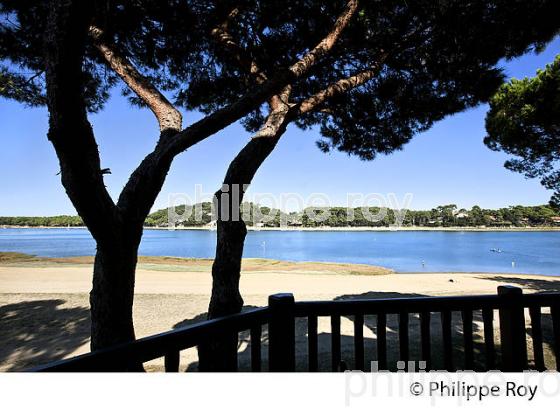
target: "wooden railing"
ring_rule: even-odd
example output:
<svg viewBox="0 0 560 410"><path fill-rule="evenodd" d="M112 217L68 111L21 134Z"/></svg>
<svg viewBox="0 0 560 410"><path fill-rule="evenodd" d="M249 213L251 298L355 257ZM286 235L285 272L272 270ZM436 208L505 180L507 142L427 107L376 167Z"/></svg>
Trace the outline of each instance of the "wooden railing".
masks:
<svg viewBox="0 0 560 410"><path fill-rule="evenodd" d="M450 371L461 369L520 371L529 368L526 319L527 310L530 325L532 364L535 369L541 371L546 369L543 345L542 309L550 309L551 335L556 369L560 371L560 293L523 294L519 287L499 286L497 295L376 299L359 299L328 301L296 302L291 294L270 295L268 306L226 317L202 322L186 327L36 368L35 371L125 371L139 368L137 364L164 357L166 371L173 372L179 369L180 352L228 335L249 331L251 371L260 371L263 363L261 344L263 326L268 325L268 371L319 370L319 345L318 324L321 317L330 317L330 371L339 371L349 368L364 370L365 357L364 340L365 317L375 316L376 354L368 354L368 362L376 361L379 369L395 369L395 360L389 361L388 351L398 350L397 360L406 362L410 361L410 318L419 322L419 332L412 334L414 343L419 344L420 360L426 362L426 369L444 369ZM341 352L341 317L350 318L353 322L353 363L343 362ZM307 365L295 361L304 359L305 355L296 355L296 321L306 320ZM485 356L483 361L475 361L475 347L473 326L475 315L481 318L483 331L477 342L484 347L477 350L477 356ZM387 342L388 317L398 317L397 328L398 340L397 347ZM496 312L498 317L500 348L498 353L494 342L496 330L494 326ZM434 352L435 328L440 333L438 352ZM457 351L461 351L462 363L457 363ZM457 324L459 314L460 328L454 331L453 323ZM458 334L462 340L456 344ZM436 357L440 363L434 365ZM231 358L235 364L238 358Z"/></svg>

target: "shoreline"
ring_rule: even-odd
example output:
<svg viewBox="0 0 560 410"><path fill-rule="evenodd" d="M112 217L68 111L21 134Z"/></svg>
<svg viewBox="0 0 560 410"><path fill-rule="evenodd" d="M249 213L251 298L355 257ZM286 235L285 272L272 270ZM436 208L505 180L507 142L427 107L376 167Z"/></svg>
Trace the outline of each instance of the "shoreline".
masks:
<svg viewBox="0 0 560 410"><path fill-rule="evenodd" d="M309 275L364 276L391 275L430 275L499 275L509 277L556 278L560 279L560 274L546 274L534 272L471 271L419 271L399 271L384 266L345 262L309 261L293 261L265 258L243 258L241 274L267 273L280 274L293 273ZM0 252L0 268L36 268L40 269L59 268L93 268L94 256L89 255L57 257L48 257L16 252ZM136 270L166 272L211 273L213 258L202 258L167 256L151 256L139 255Z"/></svg>
<svg viewBox="0 0 560 410"><path fill-rule="evenodd" d="M543 227L423 227L416 226L396 227L259 227L247 226L247 231L268 231L291 232L395 232L414 231L469 232L560 232L560 227L551 226ZM0 229L62 229L67 230L82 229L87 230L86 226L73 226L69 227L59 226L21 226L1 225ZM191 230L198 231L216 231L215 228L203 226L178 227L174 228L145 226L143 230L156 230L187 231Z"/></svg>
<svg viewBox="0 0 560 410"><path fill-rule="evenodd" d="M310 261L291 261L263 258L243 258L242 269L242 274L257 273L276 273L280 274L289 273L340 275L362 275L366 276L381 275L388 275L396 273L393 269L373 265L354 263ZM35 268L39 269L62 268L73 268L80 269L86 267L93 268L94 256L45 257L15 252L0 252L0 269L5 268ZM213 258L196 258L165 256L146 256L140 255L138 259L137 270L143 270L165 272L184 272L211 273Z"/></svg>

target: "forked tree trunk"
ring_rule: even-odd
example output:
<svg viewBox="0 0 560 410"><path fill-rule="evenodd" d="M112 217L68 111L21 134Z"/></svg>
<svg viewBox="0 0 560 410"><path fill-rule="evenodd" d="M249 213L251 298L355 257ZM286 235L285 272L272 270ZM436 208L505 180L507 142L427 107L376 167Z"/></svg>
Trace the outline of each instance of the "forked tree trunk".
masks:
<svg viewBox="0 0 560 410"><path fill-rule="evenodd" d="M93 288L90 297L92 308L92 349L96 350L118 343L133 340L132 307L137 250L141 235L141 223L124 239L115 230L124 214L131 220L143 221L161 188L171 161L176 155L246 115L268 100L274 110L266 124L267 129L253 141L238 156L239 164L231 164L232 175L225 178L239 184L248 184L285 129L288 106L273 95L281 90L286 102L289 96L289 84L306 74L321 57L329 52L356 10L358 1L351 0L327 36L297 62L234 103L215 112L180 132L180 115L167 104L157 105L166 99L160 94L154 104L147 103L158 118L162 132L172 129L177 135L160 140L154 152L146 158L133 174L122 193L116 207L104 184L97 144L87 117L87 109L83 93L86 79L82 71L88 34L94 19L94 4L75 0L55 0L50 3L45 42L47 104L49 109L49 138L53 144L60 162L62 182L71 201L98 244L98 250L95 261ZM215 282L209 316L213 317L238 312L243 303L238 290L241 255L246 231L243 221L229 225L219 224L219 240L213 277ZM130 71L131 67L106 44L100 43L93 33L98 47L115 71L139 97L154 96L156 91Z"/></svg>

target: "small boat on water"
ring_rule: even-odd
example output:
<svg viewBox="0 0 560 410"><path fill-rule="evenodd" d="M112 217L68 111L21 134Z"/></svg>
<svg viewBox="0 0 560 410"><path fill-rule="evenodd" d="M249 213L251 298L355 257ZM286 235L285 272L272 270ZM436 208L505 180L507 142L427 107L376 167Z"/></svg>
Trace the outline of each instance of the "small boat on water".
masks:
<svg viewBox="0 0 560 410"><path fill-rule="evenodd" d="M498 253L502 253L503 251L499 248L491 248L490 251L493 252Z"/></svg>

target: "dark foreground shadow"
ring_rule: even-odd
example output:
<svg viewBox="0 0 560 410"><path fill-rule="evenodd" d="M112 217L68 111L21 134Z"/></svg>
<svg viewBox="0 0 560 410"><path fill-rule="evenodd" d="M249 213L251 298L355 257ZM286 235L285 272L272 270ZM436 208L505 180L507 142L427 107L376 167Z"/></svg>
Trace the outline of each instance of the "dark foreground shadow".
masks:
<svg viewBox="0 0 560 410"><path fill-rule="evenodd" d="M560 292L560 281L552 280L536 279L524 278L520 278L505 276L484 276L478 278L488 280L504 283L513 284L528 290L532 290L538 292Z"/></svg>
<svg viewBox="0 0 560 410"><path fill-rule="evenodd" d="M319 318L318 348L318 371L331 371L331 339L330 326L329 318ZM306 318L297 318L295 332L296 338L296 371L308 371L308 324ZM376 337L377 337L376 319L375 315L367 315L364 319L364 368L369 369L372 361L378 360ZM354 349L353 324L347 322L355 320L353 316L343 318L342 329L341 341L341 359L350 370L358 367L355 360ZM398 320L397 315L387 315L387 362L390 370L395 370L399 359ZM452 318L452 332L454 364L456 368L460 369L464 368L463 330L461 315L457 311ZM433 313L431 319L432 349L432 362L434 367L443 369L443 359L440 354L442 350L441 323L439 314ZM473 312L473 336L475 360L475 369L482 369L484 365L484 345L481 336L482 330L480 324L482 320L481 312ZM420 349L420 324L418 315L410 315L409 322L409 344L410 360L420 361L421 357ZM403 298L419 297L426 295L415 293L383 292L369 292L361 294L341 295L333 300ZM251 350L250 333L246 331L239 334L238 351L238 365L240 371L250 371L250 362ZM262 370L267 371L268 353L268 331L267 326L263 326L261 342L262 350ZM178 323L173 328L186 326L206 319L206 314L202 314ZM191 363L185 371L196 371L199 363ZM243 310L251 310L256 306L246 306Z"/></svg>
<svg viewBox="0 0 560 410"><path fill-rule="evenodd" d="M431 369L444 369L443 350L443 342L441 316L438 312L432 312L430 317ZM461 312L453 312L451 326L452 348L452 357L453 369L465 369L465 357L463 324ZM397 371L397 362L401 359L399 345L399 319L397 314L387 315L387 360L388 370ZM473 342L474 370L483 370L485 366L485 353L484 342L482 336L482 311L473 311ZM372 337L364 338L365 349L365 360L364 369L369 370L373 361L378 361L379 357L377 349L377 315L366 315L364 319L364 325L371 333ZM409 360L417 363L422 360L421 347L420 319L419 314L409 314ZM382 292L368 292L361 294L340 296L333 300L374 299L407 298L423 297L428 295L416 293ZM350 369L358 368L354 355L353 337L350 337L352 345L346 345L343 351L343 358ZM349 316L349 320L353 321L355 317ZM364 330L364 336L368 334Z"/></svg>
<svg viewBox="0 0 560 410"><path fill-rule="evenodd" d="M61 359L88 341L90 332L90 318L89 309L83 307L61 308L65 301L57 299L35 301L18 303L0 306L0 365L4 365L3 371L15 371L27 369L42 364Z"/></svg>
<svg viewBox="0 0 560 410"><path fill-rule="evenodd" d="M482 312L475 310L473 314L473 348L474 370L479 371L486 370L487 353L485 348ZM463 323L460 312L453 312L452 323L453 369L458 370L466 370ZM369 370L372 362L378 360L377 343L377 319L375 315L365 315L364 320L364 369ZM318 361L319 371L331 372L331 336L329 318L319 318L318 351ZM437 312L431 314L430 328L431 338L431 368L436 369L444 369L441 315ZM342 317L341 358L348 369L357 369L358 365L355 360L353 329L354 316ZM387 362L389 370L396 371L399 357L399 327L397 315L387 315ZM298 318L296 322L296 371L308 371L307 318ZM409 317L409 360L417 362L421 360L420 317L412 313ZM555 361L552 351L552 325L549 314L543 311L542 320L544 352L546 367L550 369L555 368ZM251 347L249 331L239 333L238 354L239 371L250 371L251 361ZM333 300L404 298L427 296L416 293L382 292L368 292L362 294L342 295ZM498 313L496 310L494 320L495 366L499 368L501 362ZM261 342L262 350L262 370L267 371L268 355L268 334L267 327L263 326ZM529 366L534 369L534 361L530 322L527 314L527 339ZM207 315L203 314L176 324L175 328L205 320ZM188 366L187 371L196 371L199 364L193 363ZM533 283L541 289L547 284ZM254 309L254 306L246 306L246 310Z"/></svg>
<svg viewBox="0 0 560 410"><path fill-rule="evenodd" d="M250 335L249 331L239 332L238 347L238 363L240 371L249 371L251 366L250 359ZM174 325L172 329L176 329L201 322L207 319L207 313L202 313L192 318L183 320ZM264 325L261 340L262 345L268 345L268 334L267 327ZM198 362L193 362L188 365L186 369L187 372L198 371ZM249 311L258 307L251 305L247 305L242 308L242 311ZM263 353L263 362L268 362L268 355L264 356L264 350Z"/></svg>

